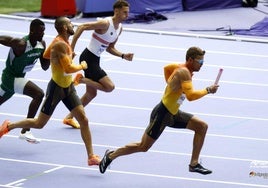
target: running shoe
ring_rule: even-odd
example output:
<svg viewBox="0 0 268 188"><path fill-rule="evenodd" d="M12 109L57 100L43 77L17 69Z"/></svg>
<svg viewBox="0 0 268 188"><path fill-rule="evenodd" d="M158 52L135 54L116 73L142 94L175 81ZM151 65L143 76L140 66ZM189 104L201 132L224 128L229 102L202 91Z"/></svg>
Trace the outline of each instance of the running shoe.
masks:
<svg viewBox="0 0 268 188"><path fill-rule="evenodd" d="M5 120L0 127L0 138L5 134L7 134L9 132L8 127L7 127L10 122L9 120Z"/></svg>
<svg viewBox="0 0 268 188"><path fill-rule="evenodd" d="M81 79L82 77L83 79L83 75L81 73L77 73L73 80L75 86L79 84Z"/></svg>
<svg viewBox="0 0 268 188"><path fill-rule="evenodd" d="M40 143L41 140L36 138L32 135L31 131L26 131L25 133L22 133L19 135L19 139L24 140L25 140L30 143L36 144Z"/></svg>
<svg viewBox="0 0 268 188"><path fill-rule="evenodd" d="M92 155L88 160L88 165L90 166L95 165L99 165L100 161L100 160L99 156L95 155Z"/></svg>
<svg viewBox="0 0 268 188"><path fill-rule="evenodd" d="M213 173L212 172L212 171L205 168L201 165L198 163L197 165L193 166L189 165L189 171L191 172L195 172L205 175Z"/></svg>
<svg viewBox="0 0 268 188"><path fill-rule="evenodd" d="M74 120L73 118L69 119L65 118L64 120L63 118L63 123L72 127L76 129L79 129L80 127L79 123Z"/></svg>
<svg viewBox="0 0 268 188"><path fill-rule="evenodd" d="M105 173L106 170L109 165L110 165L112 161L113 160L109 158L109 155L114 151L107 150L106 151L103 158L100 163L99 165L99 169L101 173Z"/></svg>

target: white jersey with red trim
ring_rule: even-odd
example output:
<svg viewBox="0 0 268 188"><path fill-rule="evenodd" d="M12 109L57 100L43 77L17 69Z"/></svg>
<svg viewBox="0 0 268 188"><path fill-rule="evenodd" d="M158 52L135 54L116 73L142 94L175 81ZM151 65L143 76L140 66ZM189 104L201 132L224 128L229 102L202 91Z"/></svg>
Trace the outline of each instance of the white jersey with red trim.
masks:
<svg viewBox="0 0 268 188"><path fill-rule="evenodd" d="M90 51L97 56L100 56L101 53L106 50L110 43L113 43L118 37L120 33L122 26L121 22L117 30L114 27L112 17L106 17L108 18L103 18L109 21L109 27L107 31L103 34L96 33L95 31L93 32L88 48L89 52Z"/></svg>

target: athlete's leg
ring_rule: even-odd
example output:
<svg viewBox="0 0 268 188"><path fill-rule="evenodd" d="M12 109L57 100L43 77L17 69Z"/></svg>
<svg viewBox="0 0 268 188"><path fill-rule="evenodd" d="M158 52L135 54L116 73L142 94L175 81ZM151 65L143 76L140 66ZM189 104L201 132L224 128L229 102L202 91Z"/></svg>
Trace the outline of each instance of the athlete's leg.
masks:
<svg viewBox="0 0 268 188"><path fill-rule="evenodd" d="M27 118L34 118L36 114L43 99L44 95L44 93L42 89L37 86L37 85L30 81L28 81L24 88L23 93L23 94L28 96L32 98L32 100L28 108L28 111ZM29 129L25 129L25 128L21 130L21 133L26 133L24 132L31 130Z"/></svg>
<svg viewBox="0 0 268 188"><path fill-rule="evenodd" d="M119 148L114 151L112 151L106 150L106 151L99 165L99 169L101 173L105 173L105 172L107 168L111 163L114 159L120 156L127 155L138 152L145 152L149 150L156 140L151 137L147 134L147 132L146 130L141 140L141 142L135 143L131 143L123 147Z"/></svg>
<svg viewBox="0 0 268 188"><path fill-rule="evenodd" d="M170 115L167 110L162 103L157 104L151 113L150 118L150 122L145 131L140 142L135 143L131 143L115 150L116 151L112 151L106 150L106 151L100 163L99 168L99 169L101 173L105 173L105 172L107 168L114 159L120 156L127 155L138 152L147 152L152 146L159 137L164 130L166 126L170 119Z"/></svg>
<svg viewBox="0 0 268 188"><path fill-rule="evenodd" d="M208 127L208 126L206 123L199 119L193 116L188 123L186 128L187 128L194 131L193 147L191 161L190 160L189 171L191 172L195 172L200 173L204 175L211 174L212 172L211 170L204 168L199 162L198 164L199 158L199 156L203 145Z"/></svg>
<svg viewBox="0 0 268 188"><path fill-rule="evenodd" d="M15 92L10 88L13 88L14 81L14 77L6 77L8 76L3 73L2 74L2 79L1 77L2 82L0 82L0 105L1 105L11 98L14 94Z"/></svg>
<svg viewBox="0 0 268 188"><path fill-rule="evenodd" d="M86 117L84 109L82 105L78 105L80 106L75 107L71 112L75 118L76 118L80 125L80 128L81 136L85 144L88 157L89 159L93 154L92 141L91 134L88 123L88 118Z"/></svg>
<svg viewBox="0 0 268 188"><path fill-rule="evenodd" d="M90 87L95 89L98 90L106 92L111 92L113 91L115 87L114 84L111 79L107 76L106 76L102 78L97 82L92 80L93 79L84 78L86 77L81 78L80 83L83 83Z"/></svg>
<svg viewBox="0 0 268 188"><path fill-rule="evenodd" d="M135 143L131 143L114 151L114 152L110 153L109 158L112 160L120 156L125 155L126 155L138 152L147 152L155 142L160 136L164 130L166 126L170 121L170 116L167 110L162 103L157 104L152 111L150 117L150 122L145 131L142 137L140 142Z"/></svg>
<svg viewBox="0 0 268 188"><path fill-rule="evenodd" d="M1 105L11 98L14 94L14 92L10 92L6 89L2 89L5 88L3 84L1 82L0 87L0 105Z"/></svg>
<svg viewBox="0 0 268 188"><path fill-rule="evenodd" d="M81 136L85 145L87 153L88 159L88 164L89 166L94 165L99 165L100 161L100 160L99 156L95 155L93 150L92 141L91 131L90 131L88 119L85 114L84 107L81 105L80 105L76 107L71 111L74 116L77 120L80 125L80 130Z"/></svg>
<svg viewBox="0 0 268 188"><path fill-rule="evenodd" d="M81 98L82 105L85 106L91 102L96 96L97 94L97 90L89 86L86 86L86 91L82 97ZM70 113L64 118L67 119L71 119L75 116L71 113Z"/></svg>
<svg viewBox="0 0 268 188"><path fill-rule="evenodd" d="M114 152L110 153L108 157L112 160L120 156L127 155L138 152L147 152L155 142L155 141L157 141L152 138L145 132L142 137L141 141L136 143L131 143L115 150Z"/></svg>
<svg viewBox="0 0 268 188"><path fill-rule="evenodd" d="M46 124L50 118L52 116L46 114L42 112L41 111L37 118L28 118L17 122L11 123L8 124L8 130L10 131L16 128L24 128L28 129L33 128L38 129L42 129Z"/></svg>
<svg viewBox="0 0 268 188"><path fill-rule="evenodd" d="M96 82L90 79L86 78L81 79L81 83L85 83L86 85L86 91L82 97L81 96L81 101L84 107L88 105L97 95L97 90L100 90L105 92L109 92L113 91L115 87L114 84L108 76L105 76L98 81L100 82ZM67 119L72 119L73 117L74 116L70 113L64 118Z"/></svg>
<svg viewBox="0 0 268 188"><path fill-rule="evenodd" d="M199 156L203 145L208 127L208 126L206 123L194 116L193 116L188 123L186 128L194 131L195 132L194 135L193 144L192 155L190 165L192 166L196 166L194 165L198 164Z"/></svg>
<svg viewBox="0 0 268 188"><path fill-rule="evenodd" d="M13 96L13 94L9 93L8 93L5 91L0 87L0 105L1 105Z"/></svg>

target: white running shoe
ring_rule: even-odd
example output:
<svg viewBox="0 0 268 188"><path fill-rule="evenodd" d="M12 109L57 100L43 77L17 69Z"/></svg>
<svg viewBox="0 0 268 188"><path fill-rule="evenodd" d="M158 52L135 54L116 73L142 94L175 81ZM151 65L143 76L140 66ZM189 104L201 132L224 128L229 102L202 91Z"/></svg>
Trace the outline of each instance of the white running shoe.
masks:
<svg viewBox="0 0 268 188"><path fill-rule="evenodd" d="M32 135L31 131L26 131L26 132L22 134L23 133L20 134L19 139L25 140L30 143L36 144L40 143L41 140L36 138Z"/></svg>

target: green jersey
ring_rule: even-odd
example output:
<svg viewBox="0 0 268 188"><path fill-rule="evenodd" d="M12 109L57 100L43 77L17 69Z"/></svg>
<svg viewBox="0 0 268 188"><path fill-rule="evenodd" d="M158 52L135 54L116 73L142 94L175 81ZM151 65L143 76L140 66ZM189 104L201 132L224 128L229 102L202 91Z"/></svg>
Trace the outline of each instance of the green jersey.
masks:
<svg viewBox="0 0 268 188"><path fill-rule="evenodd" d="M38 41L37 42L36 46L32 47L29 40L29 36L28 35L23 38L26 42L27 44L25 50L25 51L21 56L17 57L15 55L12 49L10 49L7 60L6 61L6 67L3 71L3 74L10 74L14 76L15 77L24 77L26 73L27 72L31 71L37 61L40 57L42 53L43 53L45 49L42 43Z"/></svg>
<svg viewBox="0 0 268 188"><path fill-rule="evenodd" d="M11 47L6 62L6 66L3 71L2 76L2 81L1 88L7 91L14 91L14 79L20 77L24 77L26 73L27 72L31 71L34 66L42 54L44 52L45 48L42 42L37 41L37 44L34 46L31 45L29 40L29 36L28 35L22 38L26 41L26 45L25 52L21 55L16 57Z"/></svg>

